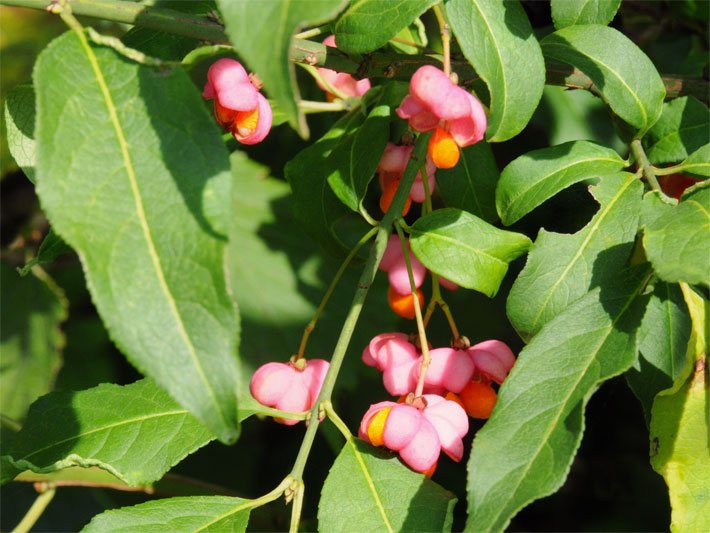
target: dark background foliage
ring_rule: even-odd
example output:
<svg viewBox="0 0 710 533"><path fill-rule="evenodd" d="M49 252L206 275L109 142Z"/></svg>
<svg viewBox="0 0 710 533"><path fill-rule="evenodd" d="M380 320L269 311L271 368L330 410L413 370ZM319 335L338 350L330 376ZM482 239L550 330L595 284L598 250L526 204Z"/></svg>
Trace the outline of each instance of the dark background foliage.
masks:
<svg viewBox="0 0 710 533"><path fill-rule="evenodd" d="M648 461L648 434L640 405L621 377L607 382L588 404L585 435L565 486L556 494L532 504L515 517L509 529L516 531L629 531L666 529L670 521L670 508L663 479L651 470ZM245 422L240 440L232 449L214 442L179 464L173 472L223 486L237 495L253 497L272 489L290 468L304 430L302 425L290 428L253 418ZM112 345L87 292L77 256L69 254L47 269L70 301L69 318L63 327L66 338L63 366L56 379L57 390L83 390L102 382L129 383L140 377ZM628 35L650 56L661 73L706 76L708 3L688 1L625 2L611 25ZM596 98L588 94L548 87L529 127L511 141L492 146L500 168L522 152L574 139L591 138L610 146L621 147L609 114ZM2 139L2 197L2 260L17 266L34 253L47 227L31 184L15 166ZM2 30L2 75L0 82L3 94L16 84L30 82L32 64L42 46L64 30L60 21L46 13L1 7ZM523 346L505 317L505 298L513 280L524 264L522 259L514 263L497 297L491 301L478 293L459 291L449 297L461 331L474 341L499 337L518 350ZM75 531L104 509L143 502L145 495L100 489L62 488L35 527L39 531ZM558 232L574 232L586 223L598 207L582 183L556 196L512 228L534 238L539 227ZM314 529L319 489L343 440L330 424L324 424L307 467L303 529ZM375 372L360 371L357 386L338 387L335 405L353 431L366 407L384 396ZM283 165L306 145L286 125L274 129L266 143L245 150L250 156L270 167L272 175L283 179ZM31 484L15 482L0 489L0 529L9 530L18 522L36 496ZM465 515L465 465L442 459L434 480L458 494L455 529L463 526ZM253 511L250 530L282 530L288 527L289 511L279 501ZM539 37L551 31L550 7L546 1L522 2ZM390 312L382 298L371 299L367 326ZM327 130L334 117L319 114L309 119L314 139ZM435 315L432 339L441 344L448 342L446 326L440 315ZM318 345L333 346L337 331L316 331ZM305 98L320 99L319 90L304 77L303 90ZM100 30L120 34L124 29L105 23ZM347 357L358 358L362 346L355 345ZM289 204L274 206L277 213L288 213ZM362 333L364 339L381 332L374 330ZM347 296L353 287L342 287L338 290ZM321 295L307 294L315 305ZM295 348L300 332L295 329L293 343ZM402 323L403 331L413 328L411 323ZM12 311L4 304L3 314ZM312 253L320 253L313 243Z"/></svg>

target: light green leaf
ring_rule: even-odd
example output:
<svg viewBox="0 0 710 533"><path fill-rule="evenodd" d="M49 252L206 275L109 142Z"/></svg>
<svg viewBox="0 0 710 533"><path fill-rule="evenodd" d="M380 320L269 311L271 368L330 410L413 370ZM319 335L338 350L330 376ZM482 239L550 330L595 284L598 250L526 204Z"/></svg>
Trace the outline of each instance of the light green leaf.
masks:
<svg viewBox="0 0 710 533"><path fill-rule="evenodd" d="M246 531L251 509L257 506L257 502L240 498L221 496L189 496L150 501L138 505L107 511L96 516L81 531L86 533L143 532L161 533L165 531L191 533L198 531L215 532L241 532Z"/></svg>
<svg viewBox="0 0 710 533"><path fill-rule="evenodd" d="M552 18L556 29L561 29L565 27L574 25L595 24L606 25L610 23L614 17L621 3L621 0L551 0L551 4Z"/></svg>
<svg viewBox="0 0 710 533"><path fill-rule="evenodd" d="M52 263L56 258L72 251L70 247L50 228L47 234L40 245L35 257L26 262L25 266L18 270L21 276L26 276L34 266Z"/></svg>
<svg viewBox="0 0 710 533"><path fill-rule="evenodd" d="M572 26L557 31L544 38L540 43L545 57L567 63L579 69L592 79L595 85L611 108L619 117L636 129L636 138L641 138L660 116L665 92L664 84L650 59L628 38L615 29L596 24Z"/></svg>
<svg viewBox="0 0 710 533"><path fill-rule="evenodd" d="M343 253L344 245L340 237L336 235L335 224L349 212L335 195L327 180L328 172L326 162L331 154L341 146L347 146L349 139L363 122L365 116L358 110L353 110L337 121L323 137L303 150L287 163L284 172L293 192L293 210L296 218L307 233L334 255Z"/></svg>
<svg viewBox="0 0 710 533"><path fill-rule="evenodd" d="M496 192L496 207L504 224L510 225L559 192L573 184L592 177L598 177L620 171L626 164L614 150L588 141L573 141L556 146L535 150L516 158L504 168Z"/></svg>
<svg viewBox="0 0 710 533"><path fill-rule="evenodd" d="M575 234L557 234L541 229L528 257L526 265L512 287L507 302L507 315L522 338L528 340L544 325L591 289L616 276L617 272L625 265L631 252L637 230L643 185L635 176L626 172L602 177L599 184L590 189L600 205L600 209L586 226Z"/></svg>
<svg viewBox="0 0 710 533"><path fill-rule="evenodd" d="M639 343L639 356L632 368L627 371L626 376L627 382L641 403L647 422L650 420L652 403L657 393L671 386L682 370L685 362L687 347L690 335L691 323L679 285L657 282L652 293L638 333Z"/></svg>
<svg viewBox="0 0 710 533"><path fill-rule="evenodd" d="M659 277L667 282L677 282L681 281L693 284L702 283L710 287L710 268L707 261L710 256L710 187L698 190L684 198L681 203L656 219L645 228L643 242L647 256Z"/></svg>
<svg viewBox="0 0 710 533"><path fill-rule="evenodd" d="M108 471L131 486L159 480L169 469L188 455L211 441L215 437L185 409L180 406L151 380L145 379L126 386L106 384L80 392L54 392L42 397L31 405L25 425L2 449L2 483L6 482L24 470L47 473L73 466L90 467L95 466Z"/></svg>
<svg viewBox="0 0 710 533"><path fill-rule="evenodd" d="M254 370L260 365L270 361L285 361L296 352L303 330L311 319L329 283L339 266L339 261L319 256L316 244L309 239L293 213L294 198L284 181L268 177L268 168L249 160L243 153L236 152L231 156L234 179L232 206L233 217L230 232L230 248L227 265L235 298L239 305L242 324L240 355L242 366L243 393L248 397L248 383ZM361 269L359 265L346 270L318 322L317 329L310 337L306 356L328 359L348 311ZM384 312L364 313L353 336L352 345L360 349L369 343L373 331L392 331L396 329L397 317L387 311L387 278L378 276L368 298L368 308L380 309ZM358 384L359 374L370 372L358 359L347 357L338 380L338 389L351 390ZM247 398L240 398L240 410L248 407ZM333 197L342 210L346 208Z"/></svg>
<svg viewBox="0 0 710 533"><path fill-rule="evenodd" d="M653 404L650 428L651 463L654 469L663 476L668 486L672 510L670 530L674 532L697 531L710 531L710 455L708 451L708 437L710 430L707 409L709 400L708 393L706 333L708 305L706 300L694 292L686 285L681 285L692 319L693 327L683 371L668 390L659 393Z"/></svg>
<svg viewBox="0 0 710 533"><path fill-rule="evenodd" d="M347 206L354 211L358 211L362 200L373 177L376 168L389 139L389 127L391 108L385 104L374 107L360 127L348 133L350 139L342 141L330 155L326 164L329 170L327 178L329 184L336 196Z"/></svg>
<svg viewBox="0 0 710 533"><path fill-rule="evenodd" d="M10 152L15 161L31 182L35 184L35 147L34 134L35 112L35 95L32 85L18 85L8 92L5 101L5 120L7 131L7 141Z"/></svg>
<svg viewBox="0 0 710 533"><path fill-rule="evenodd" d="M0 413L12 419L19 420L23 419L30 404L38 397L50 391L62 362L61 353L65 343L60 325L67 317L68 303L61 291L45 274L42 279L34 275L20 278L17 272L3 261L0 265L0 306L3 310L0 317L2 363L0 367Z"/></svg>
<svg viewBox="0 0 710 533"><path fill-rule="evenodd" d="M335 27L335 35L337 47L347 53L366 53L371 52L383 46L401 30L406 27L439 0L389 0L385 3L380 0L355 0L339 19Z"/></svg>
<svg viewBox="0 0 710 533"><path fill-rule="evenodd" d="M416 18L412 23L400 30L390 42L390 44L396 51L407 54L415 55L428 45L428 39L426 33L426 28L420 18Z"/></svg>
<svg viewBox="0 0 710 533"><path fill-rule="evenodd" d="M650 277L650 269L643 267L628 273L616 273L618 278L589 292L544 326L520 354L515 365L501 387L493 414L475 437L468 465L468 531L503 531L517 512L530 502L553 493L563 484L582 437L585 405L600 384L630 367L634 360L637 346L634 333L641 319L643 299L636 296Z"/></svg>
<svg viewBox="0 0 710 533"><path fill-rule="evenodd" d="M706 177L710 176L710 142L695 151L681 164L677 168L677 172L686 172Z"/></svg>
<svg viewBox="0 0 710 533"><path fill-rule="evenodd" d="M465 57L488 86L491 97L490 119L486 136L489 142L505 141L517 135L527 124L540 100L545 82L545 67L542 54L525 12L517 0L451 0L446 3L449 23Z"/></svg>
<svg viewBox="0 0 710 533"><path fill-rule="evenodd" d="M452 494L421 474L414 472L404 465L391 453L352 438L347 441L336 459L322 488L318 514L319 530L344 532L385 531L389 532L398 531L450 531L453 519L452 512L457 499Z"/></svg>
<svg viewBox="0 0 710 533"><path fill-rule="evenodd" d="M532 243L525 235L498 229L468 212L450 208L443 208L435 211L417 220L411 230L410 241L413 253L430 270L464 287L477 290L491 297L495 295L507 271L510 262L526 252Z"/></svg>
<svg viewBox="0 0 710 533"><path fill-rule="evenodd" d="M451 169L437 169L436 178L440 193L447 207L457 208L471 213L492 224L499 218L495 208L495 190L500 174L489 143L482 141L462 149L460 162Z"/></svg>
<svg viewBox="0 0 710 533"><path fill-rule="evenodd" d="M680 162L707 143L710 126L710 110L693 96L687 96L674 99L663 104L663 110L660 117L644 138L644 143L647 147L647 154L650 162L655 164Z"/></svg>
<svg viewBox="0 0 710 533"><path fill-rule="evenodd" d="M133 364L160 384L225 442L234 442L238 432L236 394L237 372L236 348L238 329L237 314L227 293L223 269L225 219L230 183L226 148L193 83L181 69L156 71L130 62L111 49L89 45L83 36L70 32L52 42L39 57L34 73L38 110L37 192L54 229L80 255L92 298L113 339Z"/></svg>
<svg viewBox="0 0 710 533"><path fill-rule="evenodd" d="M295 0L245 1L218 0L217 2L223 17L227 32L238 53L245 61L247 66L257 74L264 84L264 89L286 116L290 125L298 131L302 137L307 138L309 134L305 118L298 108L299 94L293 65L288 60L289 48L293 34L301 27L321 24L333 18L345 4L344 0L323 0L306 2Z"/></svg>

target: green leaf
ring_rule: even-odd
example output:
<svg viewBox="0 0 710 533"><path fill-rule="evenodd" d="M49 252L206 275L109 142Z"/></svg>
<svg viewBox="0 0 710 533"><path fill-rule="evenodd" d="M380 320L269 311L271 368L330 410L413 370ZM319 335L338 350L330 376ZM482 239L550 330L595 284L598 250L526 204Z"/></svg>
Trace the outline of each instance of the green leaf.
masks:
<svg viewBox="0 0 710 533"><path fill-rule="evenodd" d="M430 270L464 287L477 290L491 297L495 295L507 271L510 262L526 252L532 243L525 235L498 229L475 216L467 212L451 208L443 208L435 211L418 219L412 227L410 241L413 253Z"/></svg>
<svg viewBox="0 0 710 533"><path fill-rule="evenodd" d="M658 282L654 288L638 333L639 343L639 356L632 368L627 371L626 378L629 385L641 403L647 422L650 420L652 403L657 393L670 387L683 369L690 334L691 324L682 293L678 285Z"/></svg>
<svg viewBox="0 0 710 533"><path fill-rule="evenodd" d="M349 139L342 141L329 157L326 165L330 170L327 180L334 193L344 204L354 211L358 211L382 154L389 139L389 125L391 109L388 105L377 105L369 114L361 126L348 132Z"/></svg>
<svg viewBox="0 0 710 533"><path fill-rule="evenodd" d="M702 283L710 287L710 270L707 265L710 254L710 187L698 190L684 198L682 202L656 219L645 228L643 242L646 253L658 276L665 281L672 282L682 281L693 284Z"/></svg>
<svg viewBox="0 0 710 533"><path fill-rule="evenodd" d="M289 47L293 35L299 27L319 25L333 18L344 6L344 0L324 0L308 2L293 0L245 1L218 0L217 3L223 16L227 32L238 53L263 82L266 93L275 100L278 106L286 116L290 125L298 131L302 137L307 138L309 134L305 118L298 108L299 94L293 65L288 60Z"/></svg>
<svg viewBox="0 0 710 533"><path fill-rule="evenodd" d="M50 228L47 234L40 245L35 257L26 262L25 266L18 270L21 276L26 276L35 265L43 265L51 263L58 257L71 252L73 250Z"/></svg>
<svg viewBox="0 0 710 533"><path fill-rule="evenodd" d="M449 23L465 57L488 86L491 97L490 119L486 136L489 142L505 141L517 135L527 124L540 100L545 82L545 67L542 54L527 17L521 5L515 0L450 0L446 5Z"/></svg>
<svg viewBox="0 0 710 533"><path fill-rule="evenodd" d="M421 474L413 472L388 451L376 448L350 437L336 459L322 488L318 513L319 531L355 532L372 531L450 531L453 519L452 513L456 500L455 496Z"/></svg>
<svg viewBox="0 0 710 533"><path fill-rule="evenodd" d="M328 172L326 162L331 154L341 146L346 146L350 138L361 124L364 118L361 112L354 110L339 119L321 139L303 150L287 163L284 172L293 192L293 209L297 220L307 233L334 255L343 254L344 246L342 240L335 234L335 224L349 212L335 195L328 182Z"/></svg>
<svg viewBox="0 0 710 533"><path fill-rule="evenodd" d="M614 17L621 3L621 0L578 0L574 1L566 0L551 0L551 5L552 17L556 29L561 29L568 26L576 25L595 24L606 25L610 23Z"/></svg>
<svg viewBox="0 0 710 533"><path fill-rule="evenodd" d="M80 256L94 302L114 341L137 368L154 379L225 442L235 441L238 432L236 347L238 330L237 314L227 293L223 269L225 219L230 183L227 154L223 142L196 89L181 69L156 71L128 61L110 48L95 47L72 31L57 39L40 55L34 73L39 117L37 126L38 158L37 163L38 193L53 228Z"/></svg>
<svg viewBox="0 0 710 533"><path fill-rule="evenodd" d="M428 45L428 39L426 33L426 28L420 18L416 18L413 22L399 31L390 43L393 49L401 53L412 55L416 55L424 48Z"/></svg>
<svg viewBox="0 0 710 533"><path fill-rule="evenodd" d="M232 211L233 215L227 266L235 298L239 305L242 322L240 349L243 383L247 384L257 366L270 361L286 361L298 348L298 343L305 327L311 319L329 283L339 266L339 261L319 257L317 247L304 233L302 226L293 215L294 198L284 181L268 177L268 169L248 159L243 153L236 152L231 156L234 179ZM310 336L306 356L328 359L348 310L361 268L351 268L346 270L318 322L316 332ZM381 313L364 313L353 337L352 346L366 346L375 330L392 331L396 329L397 317L387 311L387 278L378 276L368 298L368 308L381 309ZM368 374L369 370L356 358L346 358L338 380L338 389L351 390L358 385L359 375ZM247 398L240 399L240 410L247 407ZM242 390L248 398L248 387L243 386ZM334 199L342 209L346 208Z"/></svg>
<svg viewBox="0 0 710 533"><path fill-rule="evenodd" d="M5 120L7 131L7 142L11 155L30 181L35 184L35 147L34 134L35 112L35 95L32 85L18 85L8 92L5 101Z"/></svg>
<svg viewBox="0 0 710 533"><path fill-rule="evenodd" d="M665 103L660 117L644 138L644 143L649 161L654 164L681 162L707 142L710 129L710 110L698 100L691 96L677 98Z"/></svg>
<svg viewBox="0 0 710 533"><path fill-rule="evenodd" d="M19 420L23 419L30 404L38 397L50 391L62 362L61 353L65 343L60 326L67 317L68 303L62 293L46 275L41 278L35 275L20 278L15 270L3 261L0 265L0 306L4 310L0 315L2 365L0 365L0 413L12 419Z"/></svg>
<svg viewBox="0 0 710 533"><path fill-rule="evenodd" d="M347 53L366 53L371 52L383 46L401 30L406 27L439 0L389 0L384 3L380 0L355 0L339 19L335 27L335 35L337 47Z"/></svg>
<svg viewBox="0 0 710 533"><path fill-rule="evenodd" d="M615 29L596 24L572 26L557 31L544 38L540 43L545 57L567 63L579 69L592 79L595 85L611 108L619 117L636 129L636 138L641 138L660 116L665 92L664 84L650 59L630 40Z"/></svg>
<svg viewBox="0 0 710 533"><path fill-rule="evenodd" d="M533 500L552 494L563 484L581 439L584 425L584 408L592 393L605 381L630 367L636 355L635 330L641 318L643 298L634 301L650 276L650 269L645 266L627 273L616 273L618 278L591 291L545 325L520 354L514 367L500 389L496 405L491 417L475 437L468 465L468 520L466 529L470 531L502 531L517 512Z"/></svg>
<svg viewBox="0 0 710 533"><path fill-rule="evenodd" d="M688 286L682 286L683 291L692 319L692 334L688 345L686 364L670 389L659 393L653 404L650 428L651 463L654 469L663 476L668 486L672 510L670 530L674 532L710 530L710 455L708 451L708 437L710 430L707 409L710 398L708 394L706 333L708 305L706 300L692 291Z"/></svg>
<svg viewBox="0 0 710 533"><path fill-rule="evenodd" d="M86 533L141 532L152 532L157 533L166 531L191 533L197 531L224 532L241 532L246 531L251 509L257 506L257 502L240 498L221 496L189 496L150 501L138 505L107 511L96 516L81 531Z"/></svg>
<svg viewBox="0 0 710 533"><path fill-rule="evenodd" d="M516 158L504 168L496 192L496 207L504 224L510 225L559 192L573 184L592 177L597 177L613 173L622 169L626 163L614 150L588 141L573 141L556 146L535 150Z"/></svg>
<svg viewBox="0 0 710 533"><path fill-rule="evenodd" d="M463 147L459 164L450 169L437 169L436 178L440 193L447 207L457 208L471 213L488 222L493 223L499 218L495 208L495 190L500 174L489 144L483 141L464 148Z"/></svg>
<svg viewBox="0 0 710 533"><path fill-rule="evenodd" d="M677 168L677 172L687 172L698 175L707 177L710 176L710 142L695 151L681 164Z"/></svg>
<svg viewBox="0 0 710 533"><path fill-rule="evenodd" d="M130 485L143 484L158 480L172 467L188 455L211 441L215 436L149 378L124 386L105 384L80 392L54 392L42 397L32 404L23 428L10 442L3 446L2 483L6 482L23 470L46 473L73 466L102 468Z"/></svg>
<svg viewBox="0 0 710 533"><path fill-rule="evenodd" d="M541 229L528 257L526 265L512 287L507 302L507 314L518 333L526 340L533 336L541 327L594 287L615 276L626 263L632 249L638 225L643 185L633 174L619 173L601 178L600 183L590 189L600 205L600 209L586 226L575 234L557 234Z"/></svg>

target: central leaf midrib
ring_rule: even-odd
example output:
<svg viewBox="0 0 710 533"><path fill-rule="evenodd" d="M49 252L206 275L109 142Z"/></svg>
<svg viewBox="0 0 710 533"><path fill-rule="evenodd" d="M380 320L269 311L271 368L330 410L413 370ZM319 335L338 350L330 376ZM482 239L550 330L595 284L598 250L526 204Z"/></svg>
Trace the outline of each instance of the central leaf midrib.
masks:
<svg viewBox="0 0 710 533"><path fill-rule="evenodd" d="M86 54L107 108L110 120L113 126L124 163L127 177L131 188L137 215L146 244L147 249L159 283L174 317L178 332L184 343L201 380L204 384L220 417L225 425L229 425L221 406L197 356L196 350L188 335L175 301L166 280L148 223L127 142L116 109L113 99L96 57L84 34L78 33L79 40Z"/></svg>
<svg viewBox="0 0 710 533"><path fill-rule="evenodd" d="M381 515L383 521L386 527L388 532L393 533L394 530L387 516L385 508L378 493L373 480L363 460L359 451L355 445L352 438L347 439L347 443L353 450L356 460L362 471L371 493L376 506Z"/></svg>

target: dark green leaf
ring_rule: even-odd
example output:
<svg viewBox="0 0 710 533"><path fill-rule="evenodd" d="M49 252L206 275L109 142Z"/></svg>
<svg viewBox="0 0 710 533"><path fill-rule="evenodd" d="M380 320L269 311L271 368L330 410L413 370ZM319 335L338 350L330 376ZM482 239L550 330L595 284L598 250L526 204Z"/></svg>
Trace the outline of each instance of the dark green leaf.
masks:
<svg viewBox="0 0 710 533"><path fill-rule="evenodd" d="M412 228L410 240L413 253L430 270L464 287L477 290L491 297L495 295L507 271L510 262L526 252L532 243L525 235L498 229L468 212L450 208L443 208L435 211L417 220Z"/></svg>
<svg viewBox="0 0 710 533"><path fill-rule="evenodd" d="M646 309L638 334L639 344L639 356L632 368L627 371L626 378L631 388L642 404L647 422L650 420L652 403L657 393L671 386L680 373L685 362L687 347L690 335L691 324L686 305L683 299L683 295L678 285L657 282Z"/></svg>
<svg viewBox="0 0 710 533"><path fill-rule="evenodd" d="M616 172L622 169L626 164L614 150L588 141L573 141L564 144L532 151L517 158L504 168L496 192L496 206L504 224L510 225L559 192L573 184L592 177L597 177Z"/></svg>
<svg viewBox="0 0 710 533"><path fill-rule="evenodd" d="M289 48L293 34L300 27L321 24L333 18L344 6L344 0L323 0L306 2L294 0L244 1L217 0L226 26L226 30L238 53L263 82L266 93L275 101L290 123L304 138L308 138L308 127L304 117L298 108L299 95L293 66L288 59Z"/></svg>
<svg viewBox="0 0 710 533"><path fill-rule="evenodd" d="M333 465L322 489L319 505L318 518L320 531L356 532L371 531L450 531L453 519L452 514L456 499L452 494L421 474L412 471L386 450L376 448L352 437L346 443Z"/></svg>
<svg viewBox="0 0 710 533"><path fill-rule="evenodd" d="M707 143L710 126L710 110L703 104L692 96L675 99L664 103L662 115L648 132L644 139L647 149L647 154L651 163L655 164L680 162Z"/></svg>
<svg viewBox="0 0 710 533"><path fill-rule="evenodd" d="M240 411L249 407L248 382L257 366L270 361L286 361L296 350L304 328L311 319L329 283L339 266L339 262L319 257L314 243L308 239L292 212L293 198L286 183L268 177L268 169L248 159L243 153L236 152L231 156L234 179L232 210L234 214L230 234L230 248L227 265L235 298L239 305L242 322L240 349L244 398L240 398ZM306 357L328 358L348 310L360 273L358 267L347 269L319 320L316 333L310 336ZM353 338L352 346L365 347L375 330L395 330L396 316L392 313L364 313ZM359 372L369 373L357 358L346 358L338 383L338 388L351 389L357 385ZM368 307L386 310L387 277L378 277L368 298Z"/></svg>
<svg viewBox="0 0 710 533"><path fill-rule="evenodd" d="M438 169L436 175L439 190L446 206L460 209L471 213L492 224L499 218L495 208L495 190L500 174L490 146L487 142L482 141L462 149L461 159L457 165L450 169Z"/></svg>
<svg viewBox="0 0 710 533"><path fill-rule="evenodd" d="M189 496L150 501L138 505L107 511L96 516L81 531L86 533L143 532L159 533L168 531L177 533L210 532L241 532L246 531L251 509L258 505L251 500L224 496Z"/></svg>
<svg viewBox="0 0 710 533"><path fill-rule="evenodd" d="M636 129L636 138L641 138L660 116L665 92L664 84L650 59L628 38L615 29L595 24L572 26L559 30L543 39L541 45L545 57L568 63L579 69L592 79L595 85L611 108L619 117Z"/></svg>
<svg viewBox="0 0 710 533"><path fill-rule="evenodd" d="M437 0L389 0L385 3L380 0L355 0L339 19L335 27L335 35L338 48L348 53L366 53L371 52L383 46L401 30L406 27L433 5L437 3Z"/></svg>
<svg viewBox="0 0 710 533"><path fill-rule="evenodd" d="M62 293L45 274L42 279L34 275L21 278L11 266L2 261L0 265L0 306L3 310L0 317L2 363L0 367L0 413L16 420L23 419L30 404L37 398L50 390L62 362L61 353L64 346L64 338L59 325L66 319L68 303Z"/></svg>
<svg viewBox="0 0 710 533"><path fill-rule="evenodd" d="M74 32L59 37L40 55L34 71L38 110L37 190L46 213L57 233L79 253L95 305L117 345L140 370L154 379L227 443L238 436L236 350L238 323L236 312L228 295L223 271L224 237L230 182L227 151L194 85L181 69L156 71L130 62L109 48L92 46Z"/></svg>
<svg viewBox="0 0 710 533"><path fill-rule="evenodd" d="M529 339L546 323L591 289L614 277L626 263L632 249L637 230L643 185L635 176L626 172L602 177L599 184L590 189L600 205L600 209L586 226L575 234L557 234L541 229L528 257L527 263L511 289L507 302L507 312L513 326L524 339Z"/></svg>
<svg viewBox="0 0 710 533"><path fill-rule="evenodd" d="M520 354L514 367L500 389L496 406L490 419L475 437L468 466L468 531L502 531L516 513L531 501L553 493L563 484L581 439L584 425L584 408L593 391L603 382L629 368L634 361L636 350L635 330L641 320L643 297L636 301L637 295L650 277L649 268L643 267L625 275L617 275L617 279L590 292L544 326Z"/></svg>
<svg viewBox="0 0 710 533"><path fill-rule="evenodd" d="M106 384L80 392L54 392L41 398L31 405L24 428L3 448L2 482L6 482L23 470L46 473L73 466L89 467L96 466L108 471L130 485L143 484L158 480L175 464L213 439L212 433L151 380L145 379L126 386Z"/></svg>
<svg viewBox="0 0 710 533"><path fill-rule="evenodd" d="M35 143L34 139L35 107L35 95L32 85L20 85L13 88L7 95L5 101L5 121L7 129L7 142L11 155L30 181L35 184Z"/></svg>
<svg viewBox="0 0 710 533"><path fill-rule="evenodd" d="M359 128L348 133L349 139L339 144L329 157L326 165L330 171L327 180L334 193L344 204L354 211L358 211L382 154L389 139L389 125L391 109L388 105L377 105L371 112Z"/></svg>
<svg viewBox="0 0 710 533"><path fill-rule="evenodd" d="M37 255L26 263L19 271L21 276L26 276L35 265L42 265L51 263L58 257L72 251L70 247L50 228L47 234L43 240L37 252Z"/></svg>
<svg viewBox="0 0 710 533"><path fill-rule="evenodd" d="M682 282L693 284L701 283L710 286L710 269L707 262L710 257L710 188L704 187L685 197L679 205L669 210L645 227L643 242L647 256L651 262L657 275L666 282Z"/></svg>
<svg viewBox="0 0 710 533"><path fill-rule="evenodd" d="M309 234L334 255L342 252L344 248L342 241L336 235L334 225L349 212L335 195L327 180L328 173L326 162L331 154L342 145L346 146L350 138L362 123L364 116L356 109L338 120L324 136L312 145L303 150L286 164L285 174L293 192L293 209L297 220L305 230Z"/></svg>
<svg viewBox="0 0 710 533"><path fill-rule="evenodd" d="M517 135L527 124L539 102L545 82L545 67L539 44L533 33L525 12L516 0L450 0L446 5L449 21L458 42L467 60L486 83L492 98L490 117L486 136L489 142L504 141Z"/></svg>
<svg viewBox="0 0 710 533"><path fill-rule="evenodd" d="M607 25L612 21L621 3L621 0L551 0L551 8L554 24L557 29L561 29L565 27L574 25L595 24Z"/></svg>

